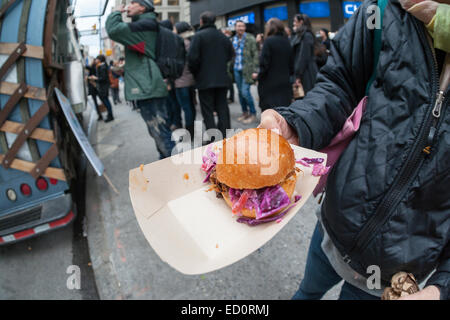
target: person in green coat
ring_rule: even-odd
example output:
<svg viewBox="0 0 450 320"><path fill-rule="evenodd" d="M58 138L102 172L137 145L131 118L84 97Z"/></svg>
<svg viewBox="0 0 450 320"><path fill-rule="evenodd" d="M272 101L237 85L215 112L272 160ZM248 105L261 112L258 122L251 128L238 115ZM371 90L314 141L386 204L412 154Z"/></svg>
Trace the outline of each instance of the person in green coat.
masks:
<svg viewBox="0 0 450 320"><path fill-rule="evenodd" d="M253 99L250 90L250 86L255 83L255 81L258 75L259 59L259 53L255 37L249 33L246 32L246 24L240 20L235 23L236 34L233 38L232 41L235 52L235 58L233 62L234 74L234 79L238 88L240 104L241 104L243 115L237 119L246 124L256 121L256 111Z"/></svg>
<svg viewBox="0 0 450 320"><path fill-rule="evenodd" d="M161 159L171 156L176 144L171 140L171 134L167 100L168 93L167 86L155 61L156 56L155 52L157 35L157 22L152 1L148 0L131 1L126 8L122 5L116 8L108 17L106 23L106 29L110 39L125 45L125 66L124 70L125 90L125 98L129 101L135 100L150 134L154 139ZM127 12L127 16L131 18L133 22L125 23L122 19L122 12Z"/></svg>

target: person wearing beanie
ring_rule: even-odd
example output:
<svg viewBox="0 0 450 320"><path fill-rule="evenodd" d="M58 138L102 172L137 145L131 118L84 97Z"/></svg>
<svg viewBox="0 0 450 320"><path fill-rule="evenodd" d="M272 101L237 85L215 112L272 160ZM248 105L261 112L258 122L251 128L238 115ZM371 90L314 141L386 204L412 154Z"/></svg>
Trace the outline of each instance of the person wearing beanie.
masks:
<svg viewBox="0 0 450 320"><path fill-rule="evenodd" d="M125 46L125 64L124 68L125 94L126 100L131 101L135 100L141 115L146 124L150 135L155 141L161 159L171 156L175 145L171 138L171 133L167 101L168 91L162 75L155 61L156 53L157 28L158 24L152 1L147 0L132 1L126 8L122 5L109 15L106 22L106 29L110 39ZM121 19L124 12L133 20L127 24Z"/></svg>
<svg viewBox="0 0 450 320"><path fill-rule="evenodd" d="M168 19L162 21L161 20L160 25L167 29L172 31L173 30L173 26L172 22Z"/></svg>
<svg viewBox="0 0 450 320"><path fill-rule="evenodd" d="M136 1L131 1L139 4L144 7L145 7L147 12L154 11L154 6L153 1L149 0L134 0Z"/></svg>

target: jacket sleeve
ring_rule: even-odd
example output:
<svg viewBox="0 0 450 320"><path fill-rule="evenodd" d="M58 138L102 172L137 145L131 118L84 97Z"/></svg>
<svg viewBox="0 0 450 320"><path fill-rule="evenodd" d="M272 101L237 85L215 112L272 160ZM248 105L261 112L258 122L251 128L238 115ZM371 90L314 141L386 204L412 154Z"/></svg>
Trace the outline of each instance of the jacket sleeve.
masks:
<svg viewBox="0 0 450 320"><path fill-rule="evenodd" d="M330 60L319 72L315 86L303 99L295 102L290 107L281 107L275 108L297 132L300 142L303 147L319 150L329 144L331 140L339 131L350 114L364 96L366 84L371 76L373 68L373 47L374 31L366 26L367 16L366 11L368 6L376 4L376 0L371 0L363 3L356 12L340 30L332 42Z"/></svg>
<svg viewBox="0 0 450 320"><path fill-rule="evenodd" d="M299 53L295 62L295 74L297 78L301 78L306 69L309 64L314 63L314 57L310 54L313 50L314 44L314 40L313 36L310 32L306 32L303 37L300 44L299 49Z"/></svg>
<svg viewBox="0 0 450 320"><path fill-rule="evenodd" d="M257 43L255 38L253 37L252 36L251 49L252 57L254 69L251 71L254 73L258 73L259 63L259 53Z"/></svg>
<svg viewBox="0 0 450 320"><path fill-rule="evenodd" d="M426 286L433 285L437 286L440 290L440 300L450 300L450 244L447 244L442 255L441 261L439 265L437 266L436 270L429 279L426 284Z"/></svg>
<svg viewBox="0 0 450 320"><path fill-rule="evenodd" d="M112 12L108 17L105 25L108 35L110 39L126 46L133 46L146 41L146 31L158 31L158 22L154 19L145 19L134 22L128 23L123 22L121 12Z"/></svg>
<svg viewBox="0 0 450 320"><path fill-rule="evenodd" d="M228 40L229 44L228 42L229 54L229 63L233 63L233 62L235 58L235 53L236 55L234 47L231 41ZM233 70L233 68L230 69Z"/></svg>
<svg viewBox="0 0 450 320"><path fill-rule="evenodd" d="M190 47L187 56L188 63L188 67L192 74L197 74L199 70L201 61L200 42L201 40L198 35L197 35L192 38L192 39Z"/></svg>
<svg viewBox="0 0 450 320"><path fill-rule="evenodd" d="M289 64L289 66L290 74L288 75L293 76L294 74L294 68L295 58L294 51L292 47L290 47Z"/></svg>
<svg viewBox="0 0 450 320"><path fill-rule="evenodd" d="M259 66L259 77L260 79L265 77L270 65L271 59L271 53L270 46L271 48L270 40L266 40L266 42L263 46L260 59Z"/></svg>

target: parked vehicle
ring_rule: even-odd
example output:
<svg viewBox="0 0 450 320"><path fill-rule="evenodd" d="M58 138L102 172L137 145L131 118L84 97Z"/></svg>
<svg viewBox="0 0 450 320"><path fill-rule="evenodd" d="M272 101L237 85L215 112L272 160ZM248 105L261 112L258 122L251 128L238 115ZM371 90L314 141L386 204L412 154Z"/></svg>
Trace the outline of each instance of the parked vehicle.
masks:
<svg viewBox="0 0 450 320"><path fill-rule="evenodd" d="M76 217L76 209L73 199L73 185L77 181L81 151L58 104L53 88L59 88L66 96L70 97L74 111L79 114L85 109L87 100L84 82L84 66L70 8L72 1L66 0L11 0L0 7L0 105L0 245L10 244L36 235L68 225Z"/></svg>

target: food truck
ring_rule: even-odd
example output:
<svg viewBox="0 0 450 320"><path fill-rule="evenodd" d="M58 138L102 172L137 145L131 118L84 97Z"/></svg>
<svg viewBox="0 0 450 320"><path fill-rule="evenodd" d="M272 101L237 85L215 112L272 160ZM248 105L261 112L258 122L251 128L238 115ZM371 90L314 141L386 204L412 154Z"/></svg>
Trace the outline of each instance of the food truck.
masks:
<svg viewBox="0 0 450 320"><path fill-rule="evenodd" d="M76 28L74 15L75 1L65 0L1 0L0 5L0 138L0 245L6 245L66 226L73 221L76 215L76 207L73 200L73 186L79 177L80 148L58 103L55 93L56 87L68 97L74 112L80 118L87 105L85 78L85 59L78 42L79 34ZM102 1L103 13L108 1Z"/></svg>

